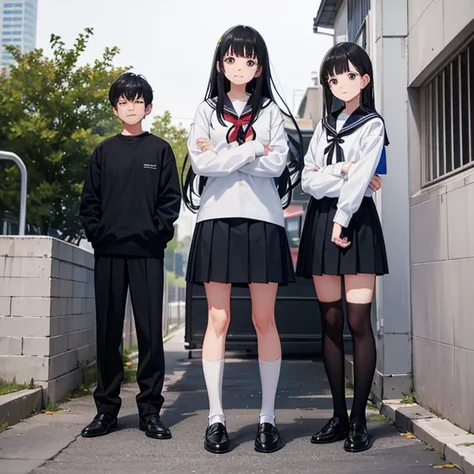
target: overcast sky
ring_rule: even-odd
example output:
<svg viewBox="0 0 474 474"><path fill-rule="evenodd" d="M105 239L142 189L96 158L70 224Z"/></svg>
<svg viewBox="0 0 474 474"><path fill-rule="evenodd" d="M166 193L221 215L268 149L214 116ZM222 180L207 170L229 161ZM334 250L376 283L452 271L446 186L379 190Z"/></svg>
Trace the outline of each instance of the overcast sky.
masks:
<svg viewBox="0 0 474 474"><path fill-rule="evenodd" d="M332 44L332 38L312 33L313 18L317 12L320 0L241 0L232 2L221 0L39 0L37 43L48 55L51 32L61 36L68 46L72 44L76 36L87 27L94 27L94 35L84 56L84 61L91 62L101 55L106 46L119 46L121 53L116 60L116 64L122 66L133 66L133 70L144 75L151 84L155 92L154 113L161 113L168 109L174 118L187 127L205 93L214 49L218 39L226 29L237 24L246 24L254 27L262 34L268 46L275 82L291 109L301 98L303 89L311 85L311 72L319 69L321 58Z"/></svg>

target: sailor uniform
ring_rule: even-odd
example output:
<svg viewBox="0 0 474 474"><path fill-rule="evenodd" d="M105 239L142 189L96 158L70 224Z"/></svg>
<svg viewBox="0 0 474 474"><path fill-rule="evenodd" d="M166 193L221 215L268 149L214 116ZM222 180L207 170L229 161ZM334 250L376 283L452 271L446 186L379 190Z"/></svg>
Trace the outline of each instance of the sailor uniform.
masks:
<svg viewBox="0 0 474 474"><path fill-rule="evenodd" d="M188 143L190 161L194 172L201 181L201 193L199 211L190 251L186 278L188 282L200 284L207 282L231 283L236 286L245 286L249 283L263 283L274 282L284 285L295 280L292 261L284 225L283 211L275 180L281 176L287 164L288 146L283 117L277 105L268 99L264 103L258 117L251 125L251 105L242 101L231 102L226 95L224 107L224 126L217 120L215 100L207 100L200 104L191 127ZM202 152L196 144L196 139L209 137L214 145L214 150ZM272 149L268 155L264 155L266 144Z"/></svg>
<svg viewBox="0 0 474 474"><path fill-rule="evenodd" d="M337 111L323 118L316 128L304 160L305 164L302 177L302 189L312 196L308 205L300 244L296 274L310 279L314 275L339 275L363 273L381 275L388 273L388 265L384 240L381 225L369 185L372 178L378 169L386 167L385 162L384 148L388 143L383 120L376 112L360 107L351 116ZM343 227L342 237L347 237L351 245L344 249L331 242L334 221ZM342 172L342 166L349 161L354 162L346 177Z"/></svg>

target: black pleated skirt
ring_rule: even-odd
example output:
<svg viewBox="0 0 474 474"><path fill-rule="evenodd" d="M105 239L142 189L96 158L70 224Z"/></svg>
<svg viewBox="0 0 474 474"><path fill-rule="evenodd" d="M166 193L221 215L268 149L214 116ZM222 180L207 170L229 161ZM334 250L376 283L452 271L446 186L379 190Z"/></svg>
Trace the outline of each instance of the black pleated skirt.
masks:
<svg viewBox="0 0 474 474"><path fill-rule="evenodd" d="M284 285L295 281L295 275L286 233L284 228L271 223L241 218L230 218L201 221L196 225L189 253L186 280L191 283L202 284L209 282L230 283L234 286L246 287L250 283L265 283L274 282Z"/></svg>
<svg viewBox="0 0 474 474"><path fill-rule="evenodd" d="M311 198L307 210L300 243L296 272L298 276L310 278L314 275L325 275L368 274L383 275L388 273L388 264L383 234L381 225L374 201L371 197L364 197L359 209L353 216L348 228L344 229L343 236L347 236L351 245L345 249L337 246L331 241L333 224L333 219L337 210L337 198L326 198L318 200Z"/></svg>

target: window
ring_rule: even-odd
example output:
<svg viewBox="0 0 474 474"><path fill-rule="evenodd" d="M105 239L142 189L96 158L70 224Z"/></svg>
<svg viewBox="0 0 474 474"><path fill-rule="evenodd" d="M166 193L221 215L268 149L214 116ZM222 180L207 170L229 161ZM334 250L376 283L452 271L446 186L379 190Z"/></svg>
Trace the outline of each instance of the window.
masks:
<svg viewBox="0 0 474 474"><path fill-rule="evenodd" d="M3 20L4 24L8 22L20 22L22 21L22 17L4 17Z"/></svg>
<svg viewBox="0 0 474 474"><path fill-rule="evenodd" d="M22 10L4 10L3 13L5 15L22 15Z"/></svg>
<svg viewBox="0 0 474 474"><path fill-rule="evenodd" d="M370 9L370 0L348 0L348 41L356 42L357 39L360 35L360 31L364 24L364 21Z"/></svg>
<svg viewBox="0 0 474 474"><path fill-rule="evenodd" d="M422 115L423 185L428 185L469 167L474 163L472 135L474 131L474 108L471 104L474 97L474 40L421 89Z"/></svg>

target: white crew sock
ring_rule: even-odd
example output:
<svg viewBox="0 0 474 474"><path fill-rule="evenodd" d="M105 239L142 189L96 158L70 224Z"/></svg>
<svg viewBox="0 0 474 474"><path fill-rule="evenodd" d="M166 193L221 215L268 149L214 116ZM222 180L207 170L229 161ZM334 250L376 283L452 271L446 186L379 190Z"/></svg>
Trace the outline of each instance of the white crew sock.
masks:
<svg viewBox="0 0 474 474"><path fill-rule="evenodd" d="M275 401L281 366L281 359L275 360L277 361L270 362L259 360L259 364L262 390L262 403L260 415L260 423L270 423L275 426Z"/></svg>
<svg viewBox="0 0 474 474"><path fill-rule="evenodd" d="M223 423L225 426L225 418L222 406L222 390L224 366L224 360L216 361L207 361L203 359L202 362L204 375L209 401L209 425L219 422Z"/></svg>

